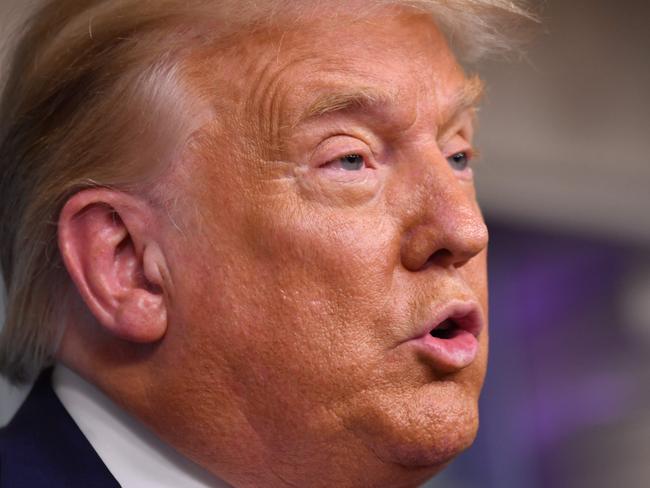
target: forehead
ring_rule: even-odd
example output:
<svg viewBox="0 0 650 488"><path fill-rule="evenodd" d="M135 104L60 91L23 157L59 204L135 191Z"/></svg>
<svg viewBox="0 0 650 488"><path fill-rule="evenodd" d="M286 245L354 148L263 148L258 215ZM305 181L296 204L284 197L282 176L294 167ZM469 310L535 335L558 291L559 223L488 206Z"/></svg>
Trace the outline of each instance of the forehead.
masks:
<svg viewBox="0 0 650 488"><path fill-rule="evenodd" d="M221 94L215 98L215 111L223 113L236 112L247 118L254 118L270 132L293 126L313 112L328 111L342 105L375 101L405 116L418 111L418 104L434 109L442 117L446 103L468 91L465 75L448 46L446 40L429 15L404 9L384 8L359 16L339 14L335 16L325 15L304 20L292 19L273 27L240 37L227 51L211 56L202 74L210 80L208 86ZM217 87L229 87L222 91Z"/></svg>

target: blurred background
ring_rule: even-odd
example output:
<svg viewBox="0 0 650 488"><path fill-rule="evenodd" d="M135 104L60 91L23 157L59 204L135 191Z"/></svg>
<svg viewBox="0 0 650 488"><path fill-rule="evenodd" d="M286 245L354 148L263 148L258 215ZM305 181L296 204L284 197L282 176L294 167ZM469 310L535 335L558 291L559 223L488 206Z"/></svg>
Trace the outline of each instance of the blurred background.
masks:
<svg viewBox="0 0 650 488"><path fill-rule="evenodd" d="M640 0L549 0L542 3L543 30L521 61L485 63L480 69L488 85L488 94L482 110L478 144L483 156L477 167L479 196L491 230L490 270L491 292L491 362L481 403L481 428L476 443L443 474L428 484L427 488L647 488L650 484L650 32L650 3ZM26 393L0 382L0 424L6 421ZM21 0L0 0L0 39L5 38L7 21L14 21L25 7Z"/></svg>

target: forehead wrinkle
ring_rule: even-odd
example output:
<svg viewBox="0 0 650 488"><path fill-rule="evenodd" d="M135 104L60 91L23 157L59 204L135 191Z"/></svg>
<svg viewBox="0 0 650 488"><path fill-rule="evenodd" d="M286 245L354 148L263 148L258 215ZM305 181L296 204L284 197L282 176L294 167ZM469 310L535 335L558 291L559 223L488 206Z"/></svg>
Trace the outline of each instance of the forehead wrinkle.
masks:
<svg viewBox="0 0 650 488"><path fill-rule="evenodd" d="M281 112L284 107L284 100L288 93L288 87L284 90L282 81L288 71L309 58L305 57L293 59L285 64L278 68L279 63L277 57L267 62L251 82L254 88L246 104L246 112L249 117L257 119L258 126L260 133L266 135L266 142L272 151L279 143Z"/></svg>

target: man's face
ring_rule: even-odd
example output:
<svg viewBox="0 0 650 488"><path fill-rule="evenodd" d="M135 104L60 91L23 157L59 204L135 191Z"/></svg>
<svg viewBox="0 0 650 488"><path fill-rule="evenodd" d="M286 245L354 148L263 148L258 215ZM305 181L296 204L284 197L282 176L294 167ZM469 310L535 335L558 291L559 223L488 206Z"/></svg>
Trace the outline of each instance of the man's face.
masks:
<svg viewBox="0 0 650 488"><path fill-rule="evenodd" d="M368 486L426 479L472 441L477 427L477 401L487 363L485 227L476 201L471 169L464 168L463 154L472 156L472 85L456 62L437 28L423 16L388 13L358 20L339 19L257 34L235 48L194 56L192 78L210 104L215 118L195 135L172 181L178 198L163 241L174 287L169 293L169 331L156 354L167 366L151 390L157 413L147 420L168 440L203 465L230 477L242 462L251 463L250 480L266 470L295 485ZM451 331L428 333L451 316Z"/></svg>

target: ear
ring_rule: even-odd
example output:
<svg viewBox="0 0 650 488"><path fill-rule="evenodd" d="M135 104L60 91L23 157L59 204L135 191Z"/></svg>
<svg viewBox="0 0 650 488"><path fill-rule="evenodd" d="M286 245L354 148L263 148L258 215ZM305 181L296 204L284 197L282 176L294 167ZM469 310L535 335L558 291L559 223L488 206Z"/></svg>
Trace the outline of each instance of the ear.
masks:
<svg viewBox="0 0 650 488"><path fill-rule="evenodd" d="M89 310L105 330L114 336L131 342L148 343L161 339L167 329L167 310L163 292L165 284L163 279L167 268L161 249L148 231L148 225L154 221L154 213L150 206L125 193L103 188L95 188L82 191L72 196L66 203L59 217L58 228L59 248L67 270Z"/></svg>

